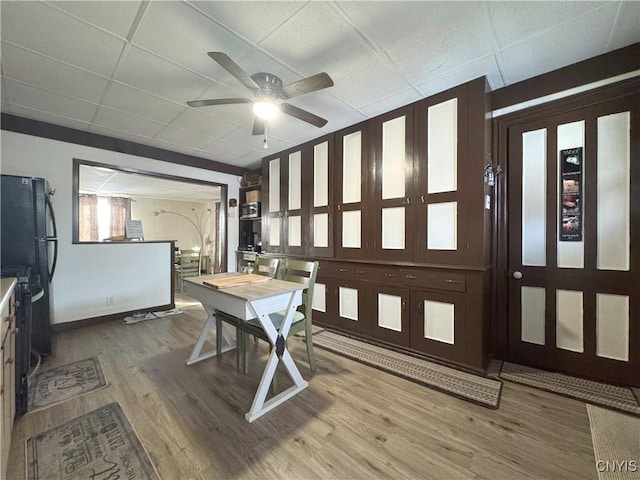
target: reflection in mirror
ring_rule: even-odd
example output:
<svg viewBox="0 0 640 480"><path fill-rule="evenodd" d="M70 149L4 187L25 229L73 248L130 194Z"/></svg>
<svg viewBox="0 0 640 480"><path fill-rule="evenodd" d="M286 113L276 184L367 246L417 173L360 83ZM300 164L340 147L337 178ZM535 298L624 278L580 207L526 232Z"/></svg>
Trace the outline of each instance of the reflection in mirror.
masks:
<svg viewBox="0 0 640 480"><path fill-rule="evenodd" d="M132 170L84 161L74 160L76 170L75 201L74 242L175 241L176 249L200 252L200 272L219 273L226 265L225 222L226 185Z"/></svg>

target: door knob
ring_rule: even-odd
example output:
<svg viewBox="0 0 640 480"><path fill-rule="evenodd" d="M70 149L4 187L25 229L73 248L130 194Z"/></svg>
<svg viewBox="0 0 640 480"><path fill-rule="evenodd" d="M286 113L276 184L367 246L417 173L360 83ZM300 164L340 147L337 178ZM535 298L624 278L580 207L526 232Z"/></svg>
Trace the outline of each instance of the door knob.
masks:
<svg viewBox="0 0 640 480"><path fill-rule="evenodd" d="M514 271L512 275L514 279L521 279L523 276L522 272L518 271Z"/></svg>

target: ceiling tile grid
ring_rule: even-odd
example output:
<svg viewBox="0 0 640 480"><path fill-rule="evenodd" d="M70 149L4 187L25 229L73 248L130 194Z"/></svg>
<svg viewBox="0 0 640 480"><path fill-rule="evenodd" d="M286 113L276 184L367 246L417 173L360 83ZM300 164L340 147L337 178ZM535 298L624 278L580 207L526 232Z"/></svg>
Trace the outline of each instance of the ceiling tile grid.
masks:
<svg viewBox="0 0 640 480"><path fill-rule="evenodd" d="M31 2L0 1L2 111L18 115L249 168L257 168L262 157L346 127L485 74L492 90L640 41L640 1L529 1L525 2L349 1L119 1L76 1L55 1ZM320 72L328 72L335 86L289 99L288 103L329 120L321 129L284 114L267 126L269 150L263 148L263 136L252 136L253 115L250 103L194 108L185 105L188 100L236 97L254 99L253 93L206 54L211 51L224 52L248 74L267 71L280 77L285 85Z"/></svg>

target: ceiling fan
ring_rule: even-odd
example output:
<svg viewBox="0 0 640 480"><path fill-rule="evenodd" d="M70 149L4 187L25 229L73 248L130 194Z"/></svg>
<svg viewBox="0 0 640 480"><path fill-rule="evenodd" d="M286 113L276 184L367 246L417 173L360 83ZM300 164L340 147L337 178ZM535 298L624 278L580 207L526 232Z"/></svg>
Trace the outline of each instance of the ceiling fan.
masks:
<svg viewBox="0 0 640 480"><path fill-rule="evenodd" d="M333 81L328 74L323 72L283 86L281 79L272 73L260 72L250 75L246 72L228 56L221 52L208 52L208 55L253 92L255 99L243 98L230 98L188 101L187 104L192 107L199 107L216 105L239 104L252 103L255 116L252 135L261 135L265 133L267 121L275 118L280 111L317 127L322 127L327 124L327 120L288 103L280 103L279 100L292 98L301 95L333 86Z"/></svg>

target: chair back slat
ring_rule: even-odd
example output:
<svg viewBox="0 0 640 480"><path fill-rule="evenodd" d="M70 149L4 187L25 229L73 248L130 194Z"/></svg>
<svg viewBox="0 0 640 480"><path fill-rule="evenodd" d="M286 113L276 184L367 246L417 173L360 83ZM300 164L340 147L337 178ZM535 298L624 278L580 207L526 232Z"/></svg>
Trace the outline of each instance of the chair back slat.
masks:
<svg viewBox="0 0 640 480"><path fill-rule="evenodd" d="M303 303L305 306L305 315L311 318L311 301L313 296L313 292L319 264L317 261L307 261L291 259L286 258L281 261L281 265L278 271L278 278L283 280L302 284L307 287L303 292Z"/></svg>
<svg viewBox="0 0 640 480"><path fill-rule="evenodd" d="M254 265L254 273L261 275L268 276L272 278L276 277L280 260L279 258L260 256L258 256Z"/></svg>

